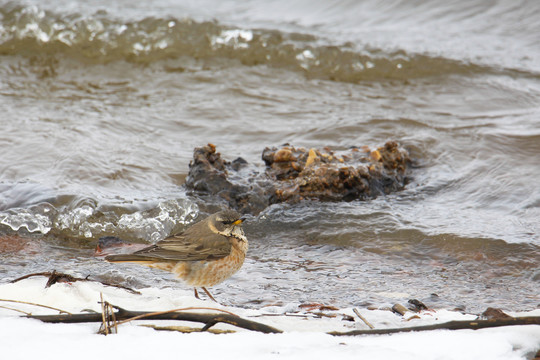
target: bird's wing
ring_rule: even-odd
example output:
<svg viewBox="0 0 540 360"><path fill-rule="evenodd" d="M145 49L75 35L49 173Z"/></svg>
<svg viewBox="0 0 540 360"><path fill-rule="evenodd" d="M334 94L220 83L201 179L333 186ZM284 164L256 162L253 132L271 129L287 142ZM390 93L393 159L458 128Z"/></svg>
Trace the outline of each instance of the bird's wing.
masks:
<svg viewBox="0 0 540 360"><path fill-rule="evenodd" d="M207 234L204 236L197 236L195 231L184 231L186 232L171 236L150 247L138 251L133 254L149 259L158 259L178 261L186 261L213 260L225 257L230 254L232 247L231 243L227 237L216 233Z"/></svg>

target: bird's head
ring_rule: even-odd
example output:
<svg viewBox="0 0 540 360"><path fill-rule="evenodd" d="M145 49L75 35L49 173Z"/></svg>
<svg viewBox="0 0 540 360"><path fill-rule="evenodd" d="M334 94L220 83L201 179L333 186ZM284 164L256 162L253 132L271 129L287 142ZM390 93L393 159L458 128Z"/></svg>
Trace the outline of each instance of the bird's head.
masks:
<svg viewBox="0 0 540 360"><path fill-rule="evenodd" d="M242 230L241 225L245 218L243 217L237 212L233 210L224 210L212 215L211 221L214 228L221 234L227 236L234 236L240 240L245 241L245 236Z"/></svg>

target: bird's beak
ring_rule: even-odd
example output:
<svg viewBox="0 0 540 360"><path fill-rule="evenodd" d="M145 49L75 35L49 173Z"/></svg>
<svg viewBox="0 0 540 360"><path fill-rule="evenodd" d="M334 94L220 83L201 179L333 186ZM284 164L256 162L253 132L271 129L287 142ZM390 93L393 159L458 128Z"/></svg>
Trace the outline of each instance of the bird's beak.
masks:
<svg viewBox="0 0 540 360"><path fill-rule="evenodd" d="M239 225L246 219L243 217L239 219L234 222L233 221L233 225Z"/></svg>

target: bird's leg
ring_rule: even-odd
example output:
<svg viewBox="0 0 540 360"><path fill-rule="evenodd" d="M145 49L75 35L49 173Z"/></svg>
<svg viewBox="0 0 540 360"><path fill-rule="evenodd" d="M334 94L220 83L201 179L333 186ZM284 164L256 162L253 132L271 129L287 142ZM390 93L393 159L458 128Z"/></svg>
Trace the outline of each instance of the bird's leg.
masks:
<svg viewBox="0 0 540 360"><path fill-rule="evenodd" d="M210 299L217 303L217 302L213 296L211 294L205 287L201 287L206 294L210 297Z"/></svg>
<svg viewBox="0 0 540 360"><path fill-rule="evenodd" d="M199 299L200 300L201 300L198 293L196 288L194 286L194 294L195 298Z"/></svg>

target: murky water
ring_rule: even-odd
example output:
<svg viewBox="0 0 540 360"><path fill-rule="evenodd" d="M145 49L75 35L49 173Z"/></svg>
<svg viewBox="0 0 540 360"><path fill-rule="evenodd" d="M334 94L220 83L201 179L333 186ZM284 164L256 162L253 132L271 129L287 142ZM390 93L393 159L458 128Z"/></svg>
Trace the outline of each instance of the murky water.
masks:
<svg viewBox="0 0 540 360"><path fill-rule="evenodd" d="M213 289L221 301L249 306L281 302L319 301L342 306L380 305L417 298L435 307L458 307L477 312L490 305L515 310L535 309L540 303L540 37L540 6L536 1L432 2L411 1L313 2L257 1L237 2L197 1L115 2L66 0L44 4L40 1L0 2L0 233L7 236L0 245L0 272L3 282L31 272L55 270L122 281L133 286L183 286L154 270L126 265L111 265L92 255L98 237L109 234L140 242L154 242L219 208L219 202L189 195L182 186L194 148L212 142L227 160L240 156L264 169L260 158L263 147L290 143L297 146L345 149L354 145L378 146L390 139L397 140L414 157L413 181L401 192L373 200L342 203L305 202L294 205L275 205L248 221L245 227L251 246L245 266L234 278Z"/></svg>

